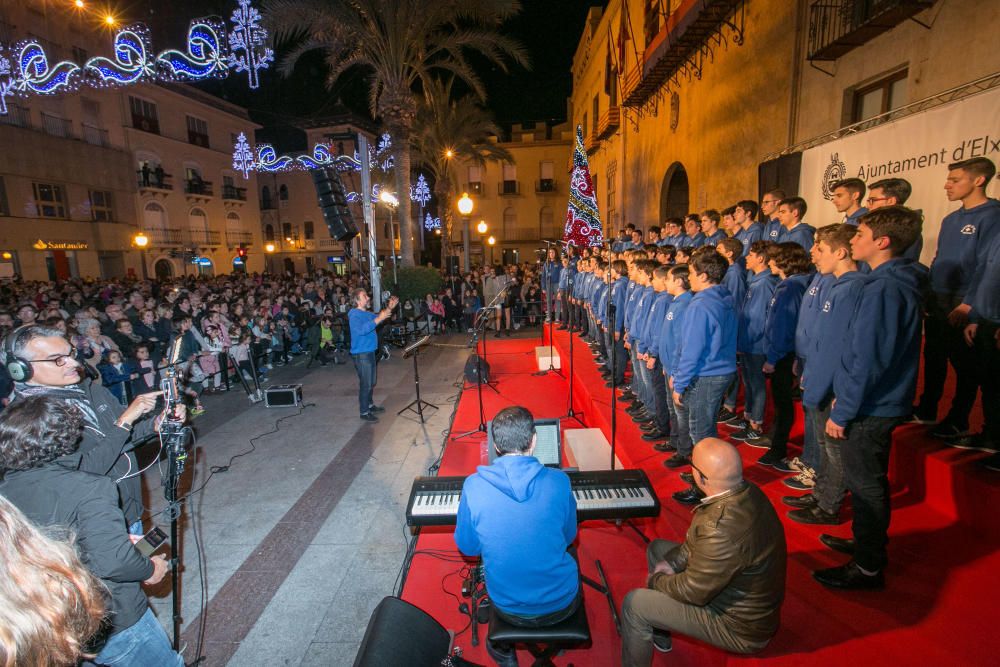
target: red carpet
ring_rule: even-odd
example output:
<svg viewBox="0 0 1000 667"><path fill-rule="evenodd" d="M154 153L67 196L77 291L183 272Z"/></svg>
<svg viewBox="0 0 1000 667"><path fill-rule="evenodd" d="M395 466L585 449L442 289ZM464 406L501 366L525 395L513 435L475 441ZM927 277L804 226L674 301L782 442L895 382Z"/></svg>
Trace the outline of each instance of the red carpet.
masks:
<svg viewBox="0 0 1000 667"><path fill-rule="evenodd" d="M896 430L892 466L893 514L887 587L883 593L844 593L829 591L812 580L810 570L841 564L845 558L827 549L816 539L821 532L850 536L849 521L838 527L810 527L785 520L789 557L787 592L780 631L766 650L753 657L736 656L677 635L672 653L654 656L654 665L801 664L906 665L994 665L1000 645L994 601L1000 594L1000 524L994 516L1000 505L1000 477L972 465L982 454L944 448L924 436L923 427L907 425ZM486 419L510 404L524 405L537 417L559 417L567 412L568 384L560 375L533 376L536 338L489 342L488 359L499 390L483 389ZM459 612L462 563L451 562L457 555L450 528L422 529L402 597L429 612L445 626L458 632L468 626L468 617ZM579 550L582 573L597 578L594 560L601 559L618 607L627 590L645 584L644 544L635 532L597 521L580 525ZM664 505L660 517L634 522L648 536L682 540L690 519L690 509L674 502L669 494L684 487L675 473L660 465L664 457L639 438L641 432L620 409L617 421L617 455L626 466L645 469ZM574 406L589 427L600 427L610 441L610 396L586 346L575 339ZM559 665L615 665L621 645L604 598L585 586L585 601L593 639L592 648L569 651L555 661ZM485 459L485 437L475 436L461 440L449 439L442 461L440 475L468 475ZM780 496L792 493L781 482L782 474L753 464L763 451L741 446L747 478L761 486L784 517ZM475 429L480 421L474 385L462 393L452 429L453 434ZM471 631L467 629L455 639L469 660L492 666L483 647L487 626L482 625L479 647L471 647ZM556 339L565 375L569 374L568 336L557 331ZM792 437L801 442L801 418ZM519 651L522 664L530 664L530 654ZM577 426L569 419L563 429Z"/></svg>

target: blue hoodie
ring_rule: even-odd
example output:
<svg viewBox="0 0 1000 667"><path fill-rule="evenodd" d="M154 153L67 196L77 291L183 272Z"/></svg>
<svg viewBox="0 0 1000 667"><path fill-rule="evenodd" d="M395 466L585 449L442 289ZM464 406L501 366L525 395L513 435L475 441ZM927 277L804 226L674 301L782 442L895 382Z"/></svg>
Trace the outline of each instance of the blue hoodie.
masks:
<svg viewBox="0 0 1000 667"><path fill-rule="evenodd" d="M696 248L704 245L705 241L705 236L700 230L693 236L688 238L688 246Z"/></svg>
<svg viewBox="0 0 1000 667"><path fill-rule="evenodd" d="M764 226L760 223L755 221L746 229L742 228L733 236L742 242L743 246L742 255L744 258L749 252L752 243L762 239L764 234Z"/></svg>
<svg viewBox="0 0 1000 667"><path fill-rule="evenodd" d="M911 414L919 365L923 315L922 306L928 271L923 265L904 258L896 258L880 266L867 275L854 316L848 326L848 344L844 346L839 366L834 376L834 393L836 401L830 417L838 426L845 426L858 416L899 417Z"/></svg>
<svg viewBox="0 0 1000 667"><path fill-rule="evenodd" d="M827 292L836 279L832 274L823 274L815 273L802 299L795 334L795 351L798 358L805 361L815 347L817 320L818 314L825 301Z"/></svg>
<svg viewBox="0 0 1000 667"><path fill-rule="evenodd" d="M866 275L856 271L851 271L834 280L824 289L821 304L816 313L812 339L813 347L809 359L803 370L802 383L802 403L811 408L823 407L832 396L834 375L839 366L843 352L849 344L849 327L866 280Z"/></svg>
<svg viewBox="0 0 1000 667"><path fill-rule="evenodd" d="M936 293L964 296L975 289L976 266L985 263L985 253L995 235L1000 234L1000 200L990 199L985 203L970 209L961 208L949 214L943 219L938 237L937 251L930 268L930 288Z"/></svg>
<svg viewBox="0 0 1000 667"><path fill-rule="evenodd" d="M870 211L865 207L859 207L859 209L852 214L844 217L843 224L848 224L856 227L859 225L861 217Z"/></svg>
<svg viewBox="0 0 1000 667"><path fill-rule="evenodd" d="M635 343L641 339L641 335L653 301L654 295L654 291L651 285L641 286L636 292L637 296L635 308L635 312L632 318L632 327L629 331L629 338L630 342ZM638 346L635 350L639 351Z"/></svg>
<svg viewBox="0 0 1000 667"><path fill-rule="evenodd" d="M739 312L738 329L738 351L743 354L763 355L765 351L764 343L765 337L765 324L770 303L779 280L768 268L761 272L750 276L743 305Z"/></svg>
<svg viewBox="0 0 1000 667"><path fill-rule="evenodd" d="M717 229L713 234L709 235L705 235L703 245L709 245L716 246L719 242L728 237L722 229Z"/></svg>
<svg viewBox="0 0 1000 667"><path fill-rule="evenodd" d="M763 230L762 240L768 241L776 243L779 242L780 237L784 229L783 226L778 218L773 218L763 225L764 229Z"/></svg>
<svg viewBox="0 0 1000 667"><path fill-rule="evenodd" d="M787 278L778 283L768 308L765 325L765 334L764 351L768 363L773 365L795 351L795 333L801 301L811 277L807 274L798 274Z"/></svg>
<svg viewBox="0 0 1000 667"><path fill-rule="evenodd" d="M968 300L972 308L969 315L972 322L980 322L985 321L1000 325L1000 234L996 234L987 248L985 263L980 265L976 272L977 278L977 285L974 291L969 291Z"/></svg>
<svg viewBox="0 0 1000 667"><path fill-rule="evenodd" d="M672 375L672 370L676 363L678 351L680 347L680 336L682 328L684 315L693 297L693 292L687 291L671 299L666 315L663 319L658 337L658 345L657 354L666 376Z"/></svg>
<svg viewBox="0 0 1000 667"><path fill-rule="evenodd" d="M546 261L543 266L543 275L542 286L545 291L554 291L559 288L560 281L562 270L561 262Z"/></svg>
<svg viewBox="0 0 1000 667"><path fill-rule="evenodd" d="M633 325L632 322L636 312L636 306L641 294L642 287L636 282L630 280L626 294L626 301L625 314L623 323L625 331L631 331Z"/></svg>
<svg viewBox="0 0 1000 667"><path fill-rule="evenodd" d="M779 242L792 242L797 243L808 252L810 251L814 242L815 228L808 224L802 222L790 229L783 229L779 237Z"/></svg>
<svg viewBox="0 0 1000 667"><path fill-rule="evenodd" d="M672 298L668 292L664 291L654 293L648 316L645 319L637 347L638 353L651 353L654 357L658 355L659 336L661 328Z"/></svg>
<svg viewBox="0 0 1000 667"><path fill-rule="evenodd" d="M626 299L628 290L628 279L624 277L620 277L614 282L612 286L611 298L615 306L615 322L612 332L622 333L624 325Z"/></svg>
<svg viewBox="0 0 1000 667"><path fill-rule="evenodd" d="M577 564L567 550L577 534L576 505L568 476L561 471L544 467L533 456L507 456L497 457L492 465L478 467L477 472L465 480L457 514L455 541L462 554L482 557L487 588L494 604L502 611L520 616L533 616L551 613L566 608L579 592L579 574Z"/></svg>
<svg viewBox="0 0 1000 667"><path fill-rule="evenodd" d="M682 325L680 352L673 370L674 390L681 395L695 377L721 376L736 372L736 351L737 321L735 305L731 294L722 285L714 285L695 294L686 310Z"/></svg>
<svg viewBox="0 0 1000 667"><path fill-rule="evenodd" d="M747 288L746 277L746 270L738 260L730 265L723 278L722 285L725 286L733 297L738 312L742 305L745 298Z"/></svg>

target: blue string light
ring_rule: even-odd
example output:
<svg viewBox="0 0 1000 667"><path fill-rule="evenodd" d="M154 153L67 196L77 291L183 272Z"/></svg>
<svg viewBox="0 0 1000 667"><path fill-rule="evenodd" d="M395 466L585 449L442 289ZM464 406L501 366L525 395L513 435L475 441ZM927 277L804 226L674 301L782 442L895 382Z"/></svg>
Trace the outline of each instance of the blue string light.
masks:
<svg viewBox="0 0 1000 667"><path fill-rule="evenodd" d="M239 6L230 17L234 27L229 34L229 43L231 50L228 61L231 68L239 73L246 72L248 76L250 89L257 89L259 85L259 71L267 68L274 59L274 51L267 46L267 31L260 26L261 16L260 12L250 4L250 0L238 0Z"/></svg>

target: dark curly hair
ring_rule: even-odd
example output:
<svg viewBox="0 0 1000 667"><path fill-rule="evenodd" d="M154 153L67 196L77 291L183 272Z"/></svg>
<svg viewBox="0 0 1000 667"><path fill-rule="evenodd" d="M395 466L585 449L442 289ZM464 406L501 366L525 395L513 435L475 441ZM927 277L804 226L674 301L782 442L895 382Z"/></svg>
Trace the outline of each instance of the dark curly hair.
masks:
<svg viewBox="0 0 1000 667"><path fill-rule="evenodd" d="M800 244L792 242L783 242L772 247L770 257L774 264L787 276L811 273L813 266L809 254Z"/></svg>
<svg viewBox="0 0 1000 667"><path fill-rule="evenodd" d="M15 401L0 413L0 478L8 472L31 469L49 463L62 456L77 451L82 434L84 419L78 408L70 403L50 396L38 395Z"/></svg>

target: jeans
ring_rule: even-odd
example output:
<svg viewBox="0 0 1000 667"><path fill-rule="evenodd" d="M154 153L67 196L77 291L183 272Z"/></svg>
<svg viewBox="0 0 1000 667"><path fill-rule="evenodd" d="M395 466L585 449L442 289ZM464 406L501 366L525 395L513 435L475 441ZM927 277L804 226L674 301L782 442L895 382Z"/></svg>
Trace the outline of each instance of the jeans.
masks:
<svg viewBox="0 0 1000 667"><path fill-rule="evenodd" d="M787 457L787 444L791 428L794 421L794 406L792 396L793 375L792 371L794 355L790 354L775 363L775 369L771 376L772 399L774 404L774 422L771 435L771 445L768 453L783 458Z"/></svg>
<svg viewBox="0 0 1000 667"><path fill-rule="evenodd" d="M141 618L134 625L111 636L93 662L98 665L132 667L167 667L171 666L184 667L184 662L180 655L173 651L166 633L153 614L148 608Z"/></svg>
<svg viewBox="0 0 1000 667"><path fill-rule="evenodd" d="M1000 410L986 406L1000 406L1000 350L997 346L996 335L998 324L983 322L979 324L974 344L974 351L980 376L984 417L984 434L995 445L1000 445Z"/></svg>
<svg viewBox="0 0 1000 667"><path fill-rule="evenodd" d="M653 395L653 403L655 411L655 422L659 430L664 433L670 433L671 429L670 413L667 405L668 401L667 394L666 378L664 377L662 364L658 358L657 358L653 369L647 371L650 377L650 382Z"/></svg>
<svg viewBox="0 0 1000 667"><path fill-rule="evenodd" d="M614 369L614 381L617 386L624 385L626 367L628 358L622 340L613 341L614 331L609 331L610 344L613 348L615 368Z"/></svg>
<svg viewBox="0 0 1000 667"><path fill-rule="evenodd" d="M719 376L697 377L693 379L682 395L682 402L675 406L679 422L687 421L690 441L694 445L708 437L717 437L717 416L726 391L736 374L731 373ZM677 452L685 456L690 456L690 451L683 451L679 448Z"/></svg>
<svg viewBox="0 0 1000 667"><path fill-rule="evenodd" d="M828 405L824 408L807 408L807 417L811 419L816 436L819 453L819 461L816 469L815 485L812 493L822 510L838 514L846 493L842 456L843 443L826 435L825 427L832 408Z"/></svg>
<svg viewBox="0 0 1000 667"><path fill-rule="evenodd" d="M765 413L767 396L766 385L766 377L763 372L763 366L766 362L766 355L760 354L744 354L743 359L743 379L745 390L745 415L748 420L759 425L763 423Z"/></svg>
<svg viewBox="0 0 1000 667"><path fill-rule="evenodd" d="M917 412L921 417L936 418L947 374L947 367L950 362L956 373L956 388L951 407L944 420L964 431L968 426L968 419L976 399L978 381L977 360L976 354L964 341L962 328L952 327L947 320L947 316L962 300L962 296L930 293L927 299L927 315L925 319L924 355L924 385Z"/></svg>
<svg viewBox="0 0 1000 667"><path fill-rule="evenodd" d="M374 405L373 400L373 390L377 380L376 369L376 352L366 352L368 353L353 354L352 357L359 381L359 407L361 415L370 414L370 408Z"/></svg>
<svg viewBox="0 0 1000 667"><path fill-rule="evenodd" d="M724 407L734 413L736 412L736 408L740 381L740 377L742 374L742 361L739 354L737 357L737 374L733 381L727 389L724 400Z"/></svg>
<svg viewBox="0 0 1000 667"><path fill-rule="evenodd" d="M855 541L855 560L860 567L868 571L879 571L887 565L887 535L891 514L888 474L889 458L892 441L892 432L903 420L899 417L859 416L848 424L846 430L846 440L842 441L842 459L846 485L852 496L853 514L852 529Z"/></svg>
<svg viewBox="0 0 1000 667"><path fill-rule="evenodd" d="M622 665L626 667L647 667L651 664L653 648L652 641L654 629L680 633L735 653L749 653L761 650L768 642L754 643L744 640L730 627L726 615L707 606L698 606L681 602L660 591L644 588L631 590L626 596L622 605ZM665 540L655 539L647 548L648 569L651 573L657 563L666 559L666 555L679 544Z"/></svg>
<svg viewBox="0 0 1000 667"><path fill-rule="evenodd" d="M819 449L818 436L813 419L810 414L813 410L806 408L803 404L804 422L804 436L801 460L807 466L815 470L819 464Z"/></svg>

